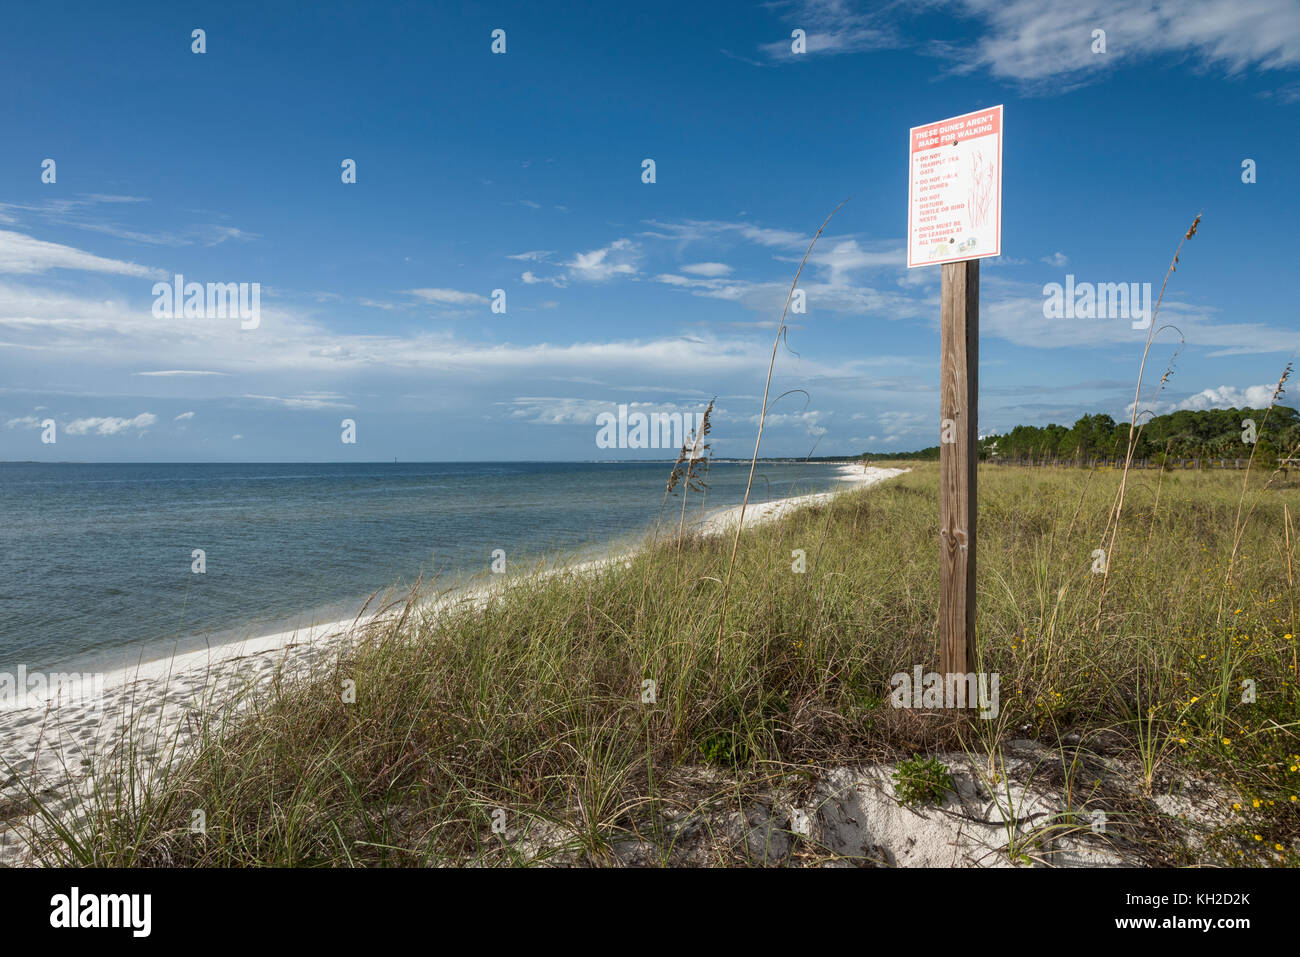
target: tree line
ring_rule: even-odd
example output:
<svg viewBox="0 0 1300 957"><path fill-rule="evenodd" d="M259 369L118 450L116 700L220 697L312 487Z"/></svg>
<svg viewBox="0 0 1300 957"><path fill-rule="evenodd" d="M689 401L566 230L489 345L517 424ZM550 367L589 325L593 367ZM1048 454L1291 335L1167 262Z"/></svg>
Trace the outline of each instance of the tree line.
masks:
<svg viewBox="0 0 1300 957"><path fill-rule="evenodd" d="M1292 453L1300 443L1300 412L1277 404L1270 409L1238 408L1203 410L1183 410L1144 419L1133 457L1137 459L1248 458L1254 446L1256 463L1273 466L1278 458ZM993 434L980 438L979 458L1030 459L1099 459L1124 457L1128 446L1130 426L1127 421L1117 423L1109 414L1082 415L1071 427L1057 424L1038 426L1019 425L1004 434ZM939 458L939 445L911 452L888 454L889 459L932 460Z"/></svg>

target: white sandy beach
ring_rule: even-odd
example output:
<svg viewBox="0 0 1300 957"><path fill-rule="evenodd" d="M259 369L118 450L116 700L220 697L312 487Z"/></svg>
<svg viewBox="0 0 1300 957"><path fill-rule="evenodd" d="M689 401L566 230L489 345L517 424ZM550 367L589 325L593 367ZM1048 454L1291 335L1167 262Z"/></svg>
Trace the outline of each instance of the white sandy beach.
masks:
<svg viewBox="0 0 1300 957"><path fill-rule="evenodd" d="M846 483L844 489L792 497L769 502L748 505L744 510L745 527L776 521L793 511L801 508L825 504L841 491L867 487L902 474L907 469L887 469L858 466L842 466L840 480ZM734 531L741 514L741 506L733 506L709 515L697 528L705 534L718 534L728 530Z"/></svg>
<svg viewBox="0 0 1300 957"><path fill-rule="evenodd" d="M0 709L0 864L22 864L26 852L11 826L26 804L25 789L38 795L46 808L57 814L65 813L80 801L89 783L87 770L109 758L130 727L132 742L155 763L169 758L172 740L181 749L189 742L195 716L215 711L240 688L260 683L283 665L286 674L304 670L336 655L358 627L371 619L346 619L147 660L124 659L118 668L95 675L83 695L34 707ZM746 527L775 521L797 509L827 502L840 491L874 485L906 470L842 466L843 489L748 505L744 519ZM438 614L478 604L519 578L475 585L443 596L430 604ZM719 534L735 528L741 506L717 510L695 525L703 534ZM541 573L582 573L628 557L617 555ZM169 754L159 753L161 742Z"/></svg>

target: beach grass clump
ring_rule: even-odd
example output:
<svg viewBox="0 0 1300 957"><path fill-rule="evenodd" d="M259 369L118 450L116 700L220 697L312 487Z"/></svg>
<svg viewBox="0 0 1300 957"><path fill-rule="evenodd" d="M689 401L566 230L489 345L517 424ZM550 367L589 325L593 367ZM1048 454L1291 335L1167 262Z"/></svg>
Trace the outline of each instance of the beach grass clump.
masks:
<svg viewBox="0 0 1300 957"><path fill-rule="evenodd" d="M36 846L45 862L118 866L345 866L504 865L552 860L608 863L620 842L705 799L682 782L709 780L718 797L733 798L777 781L806 780L819 768L925 756L944 749L993 750L1012 737L1086 749L1102 736L1115 743L1135 794L1158 794L1180 775L1201 775L1223 788L1226 821L1199 854L1241 864L1295 864L1300 830L1293 557L1285 504L1297 488L1294 477L1214 472L1130 472L1114 546L1107 518L1121 480L1117 471L982 466L979 477L978 669L1000 675L1000 709L992 721L960 711L894 708L891 676L937 668L938 469L927 464L884 483L743 531L736 546L724 621L722 596L734 544L728 536L670 535L590 572L521 577L458 611L431 608L427 592L410 595L310 672L278 675L197 716L193 746L147 768L133 760L97 770L96 799ZM1185 847L1152 847L1152 861L1187 862ZM1108 573L1097 573L1098 548L1108 548Z"/></svg>

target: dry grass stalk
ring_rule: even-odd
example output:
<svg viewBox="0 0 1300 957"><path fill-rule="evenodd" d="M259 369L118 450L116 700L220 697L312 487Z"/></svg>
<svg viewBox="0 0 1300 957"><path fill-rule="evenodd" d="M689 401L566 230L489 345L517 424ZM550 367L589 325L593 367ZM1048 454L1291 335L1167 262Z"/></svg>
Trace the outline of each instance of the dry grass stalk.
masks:
<svg viewBox="0 0 1300 957"><path fill-rule="evenodd" d="M1160 293L1153 308L1148 327L1148 335L1140 363L1134 401L1131 414L1129 438L1121 481L1109 521L1110 538L1105 551L1106 558L1102 573L1101 593L1099 597L1095 630L1100 633L1102 611L1105 599L1110 569L1113 564L1116 540L1126 492L1128 475L1141 429L1137 423L1145 364L1156 334L1165 327L1157 327L1156 319L1170 278L1175 271L1184 243L1195 236L1202 216L1199 212L1178 246L1165 276ZM1156 395L1172 373L1172 359L1160 381Z"/></svg>
<svg viewBox="0 0 1300 957"><path fill-rule="evenodd" d="M727 615L727 603L748 500L751 489L764 427L776 355L785 332L786 317L798 280L810 254L820 236L833 217L848 200L846 199L835 207L812 238L795 274L786 298L773 346L764 388L758 431L745 492L738 518L724 585L719 616L719 625L715 663L720 659Z"/></svg>

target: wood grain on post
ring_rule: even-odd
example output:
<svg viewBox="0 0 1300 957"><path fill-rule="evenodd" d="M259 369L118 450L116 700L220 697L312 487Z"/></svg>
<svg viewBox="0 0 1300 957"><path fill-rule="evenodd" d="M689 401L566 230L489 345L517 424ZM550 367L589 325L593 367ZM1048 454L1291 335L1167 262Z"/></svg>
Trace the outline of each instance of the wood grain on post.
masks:
<svg viewBox="0 0 1300 957"><path fill-rule="evenodd" d="M942 265L941 314L941 418L954 424L940 439L940 464L940 673L968 673L974 662L976 543L978 344L979 261L973 260Z"/></svg>

